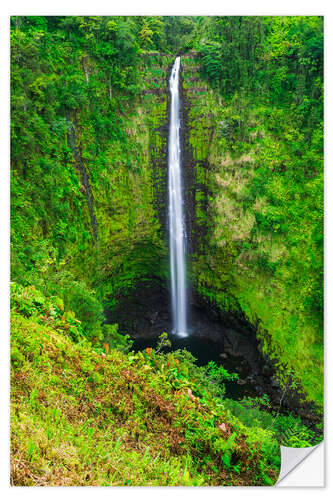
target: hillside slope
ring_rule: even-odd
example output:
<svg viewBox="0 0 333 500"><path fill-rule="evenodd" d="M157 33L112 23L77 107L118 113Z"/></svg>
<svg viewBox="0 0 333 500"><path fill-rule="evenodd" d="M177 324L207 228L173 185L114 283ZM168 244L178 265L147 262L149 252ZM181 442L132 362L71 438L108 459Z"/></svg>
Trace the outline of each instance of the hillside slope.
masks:
<svg viewBox="0 0 333 500"><path fill-rule="evenodd" d="M216 485L272 484L278 478L280 459L278 442L273 429L264 430L259 424L249 427L231 413L218 395L222 391L214 380L194 365L189 354L184 351L162 354L150 350L127 354L104 346L104 349L93 348L82 336L80 325L72 313L64 312L62 301L56 298L46 299L34 288L23 288L13 283L12 306L11 378L11 481L13 485Z"/></svg>

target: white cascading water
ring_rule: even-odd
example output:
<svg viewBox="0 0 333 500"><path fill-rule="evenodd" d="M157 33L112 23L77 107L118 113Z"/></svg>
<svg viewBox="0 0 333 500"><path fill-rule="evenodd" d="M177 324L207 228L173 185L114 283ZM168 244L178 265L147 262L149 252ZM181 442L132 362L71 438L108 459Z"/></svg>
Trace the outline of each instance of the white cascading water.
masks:
<svg viewBox="0 0 333 500"><path fill-rule="evenodd" d="M180 57L176 57L171 74L169 84L171 96L171 105L169 135L169 148L168 167L169 177L168 181L169 203L169 231L171 282L172 314L173 316L173 332L180 336L187 336L186 299L186 272L185 249L185 224L183 212L183 196L181 172L180 129L179 75L180 67Z"/></svg>

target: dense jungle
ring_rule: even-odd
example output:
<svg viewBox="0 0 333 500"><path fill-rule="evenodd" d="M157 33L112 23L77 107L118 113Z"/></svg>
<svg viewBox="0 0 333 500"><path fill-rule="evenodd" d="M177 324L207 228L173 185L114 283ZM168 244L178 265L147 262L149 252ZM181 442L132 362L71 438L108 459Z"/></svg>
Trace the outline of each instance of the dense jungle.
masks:
<svg viewBox="0 0 333 500"><path fill-rule="evenodd" d="M303 448L321 442L323 433L323 18L318 16L12 16L11 22L11 484L18 486L171 486L274 485L280 471L280 445ZM169 78L176 56L180 56L180 135L186 232L186 265L189 335L182 340L172 333L168 223L168 145L170 110Z"/></svg>

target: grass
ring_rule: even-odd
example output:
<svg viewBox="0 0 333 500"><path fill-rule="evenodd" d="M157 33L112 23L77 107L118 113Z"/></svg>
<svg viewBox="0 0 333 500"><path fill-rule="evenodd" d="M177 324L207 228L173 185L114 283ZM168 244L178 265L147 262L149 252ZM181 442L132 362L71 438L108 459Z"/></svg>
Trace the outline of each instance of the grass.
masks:
<svg viewBox="0 0 333 500"><path fill-rule="evenodd" d="M179 351L166 354L157 354L152 350L127 354L111 348L108 353L86 341L79 333L73 337L73 317L69 329L67 316L55 305L48 302L32 307L34 292L30 290L12 301L11 358L11 485L80 486L84 485L113 486L139 485L152 486L180 485L189 486L212 485L273 485L278 476L280 462L279 447L273 431L245 425L233 415L217 394L217 386L194 367L187 352Z"/></svg>

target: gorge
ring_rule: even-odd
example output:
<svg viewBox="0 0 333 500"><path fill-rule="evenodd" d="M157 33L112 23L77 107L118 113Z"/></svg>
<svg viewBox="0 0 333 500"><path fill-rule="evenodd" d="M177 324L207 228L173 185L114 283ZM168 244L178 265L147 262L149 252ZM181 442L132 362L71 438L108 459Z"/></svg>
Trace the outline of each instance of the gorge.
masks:
<svg viewBox="0 0 333 500"><path fill-rule="evenodd" d="M322 440L323 420L323 19L319 16L12 16L11 23L11 259L12 484L20 485L217 485L274 484L279 470L279 445L307 447Z"/></svg>
<svg viewBox="0 0 333 500"><path fill-rule="evenodd" d="M268 394L272 405L272 411L289 412L299 415L313 429L318 419L314 416L311 403L305 403L299 393L290 387L285 390L280 387L274 365L268 355L262 352L263 343L258 336L257 324L251 324L241 311L222 312L214 300L210 301L198 293L193 283L193 271L185 293L186 268L185 261L185 225L189 226L187 240L189 265L193 268L202 251L202 245L207 233L207 217L198 221L197 213L203 208L208 211L207 202L208 196L207 187L197 180L197 164L208 172L211 167L205 158L196 159L196 154L190 143L191 125L190 121L192 92L195 100L197 92L207 91L202 82L198 89L192 86L187 89L184 83L188 77L201 81L194 63L193 54L185 54L180 58L169 62L163 82L168 103L166 121L159 130L165 131L165 141L168 151L155 168L162 168L166 173L158 188L166 202L157 206L165 241L169 243L170 279L166 277L161 283L142 282L127 296L122 298L112 311L107 311L107 322L118 323L120 331L131 336L134 340L133 348L137 351L158 346L158 336L163 332L167 332L171 342L171 349L186 349L194 355L199 365L212 361L224 366L228 371L238 373L240 380L226 382L226 395L233 398L258 397ZM202 146L209 148L210 135L203 129ZM185 336L186 312L191 317L191 327ZM183 76L180 65L181 58L183 62Z"/></svg>

